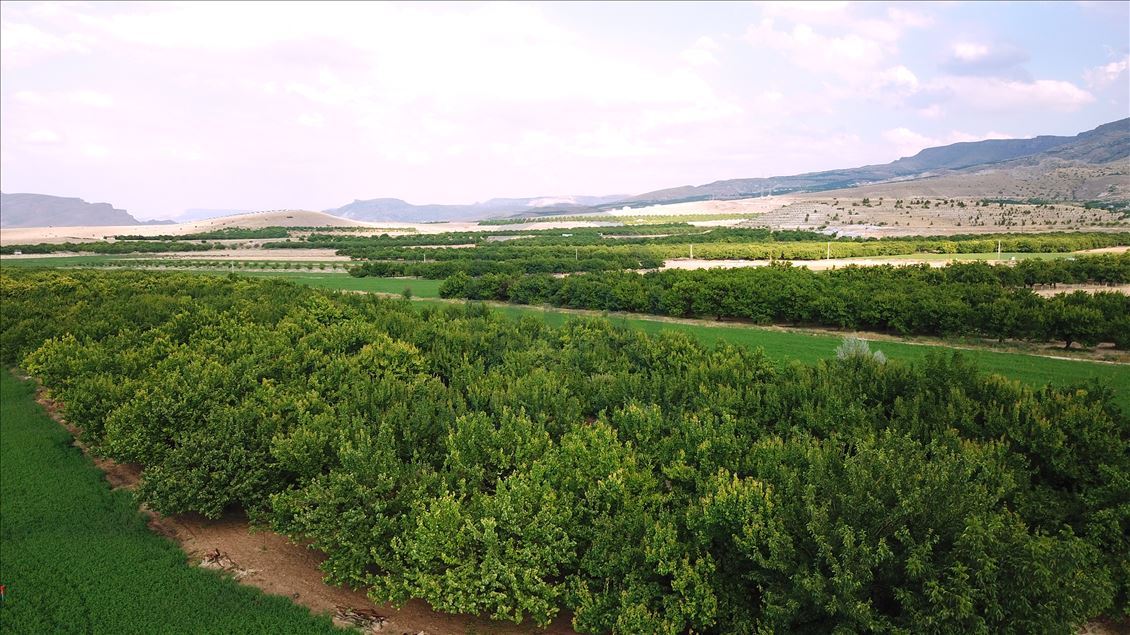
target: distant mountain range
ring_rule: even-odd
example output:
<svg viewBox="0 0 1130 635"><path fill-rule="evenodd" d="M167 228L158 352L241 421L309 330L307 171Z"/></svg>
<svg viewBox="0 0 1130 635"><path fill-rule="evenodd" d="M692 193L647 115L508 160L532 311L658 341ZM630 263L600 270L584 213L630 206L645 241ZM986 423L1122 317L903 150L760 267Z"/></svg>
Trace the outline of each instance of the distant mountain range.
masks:
<svg viewBox="0 0 1130 635"><path fill-rule="evenodd" d="M107 203L89 203L79 198L71 198L29 193L0 193L0 227L90 226L161 224L168 224L172 221L139 221L124 210L118 209Z"/></svg>
<svg viewBox="0 0 1130 635"><path fill-rule="evenodd" d="M355 201L339 208L324 210L328 213L355 220L374 221L381 220L411 222L434 221L473 220L511 214L517 214L533 216L555 214L592 212L594 207L626 199L626 195L606 196L552 196L528 198L496 198L483 202L464 205L441 205L435 204L415 205L397 198L381 198Z"/></svg>
<svg viewBox="0 0 1130 635"><path fill-rule="evenodd" d="M655 191L632 197L623 202L632 206L712 199L734 199L769 194L816 192L889 182L903 181L995 167L1004 168L1057 160L1089 164L1100 164L1130 157L1130 117L1100 126L1090 131L1073 136L1040 136L1030 139L1011 139L956 143L947 146L928 148L911 157L899 159L887 164L776 177L723 180L700 186L685 186Z"/></svg>
<svg viewBox="0 0 1130 635"><path fill-rule="evenodd" d="M924 149L916 155L884 164L787 176L725 180L697 186L682 186L635 195L589 196L549 196L526 198L498 198L466 205L415 205L394 197L359 200L325 212L344 218L365 221L422 222L590 213L625 206L638 206L701 200L747 198L764 194L809 193L945 176L953 177L990 170L1029 170L1034 166L1099 165L1130 158L1130 117L1072 136L1040 136L1029 139L985 140ZM34 194L1 194L0 199L0 227L143 224L126 212L105 203L88 203L80 199ZM192 209L177 219L182 222L238 213L242 210ZM164 224L172 221L150 221L146 224Z"/></svg>

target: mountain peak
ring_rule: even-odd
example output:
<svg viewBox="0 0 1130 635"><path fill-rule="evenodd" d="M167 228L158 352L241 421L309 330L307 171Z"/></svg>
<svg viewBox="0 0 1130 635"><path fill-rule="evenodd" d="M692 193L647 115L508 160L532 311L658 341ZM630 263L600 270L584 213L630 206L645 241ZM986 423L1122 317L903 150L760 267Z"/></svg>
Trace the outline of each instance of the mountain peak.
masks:
<svg viewBox="0 0 1130 635"><path fill-rule="evenodd" d="M10 227L139 225L143 224L124 210L118 209L107 203L89 203L78 197L64 197L30 193L0 193L0 226Z"/></svg>

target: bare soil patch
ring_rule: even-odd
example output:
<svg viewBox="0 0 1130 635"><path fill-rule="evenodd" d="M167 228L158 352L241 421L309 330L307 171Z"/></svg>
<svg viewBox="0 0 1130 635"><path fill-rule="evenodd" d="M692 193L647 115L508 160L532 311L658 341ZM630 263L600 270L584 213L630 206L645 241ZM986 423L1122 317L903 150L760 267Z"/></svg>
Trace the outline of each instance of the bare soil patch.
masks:
<svg viewBox="0 0 1130 635"><path fill-rule="evenodd" d="M337 255L336 250L320 248L316 249L244 249L222 250L175 252L164 252L145 256L148 257L166 259L201 260L263 260L303 262L308 261L335 261L346 262L350 261L350 257Z"/></svg>
<svg viewBox="0 0 1130 635"><path fill-rule="evenodd" d="M1130 284L1105 285L1097 284L1060 284L1053 286L1042 286L1038 285L1034 290L1037 294L1045 297L1049 297L1062 293L1070 293L1076 291L1084 291L1088 293L1107 292L1116 292L1130 295Z"/></svg>
<svg viewBox="0 0 1130 635"><path fill-rule="evenodd" d="M1077 253L1124 253L1130 250L1130 246L1113 246L1115 247L1095 248L1096 249L1081 250Z"/></svg>
<svg viewBox="0 0 1130 635"><path fill-rule="evenodd" d="M824 270L854 265L860 266L928 264L933 267L943 267L951 263L946 260L931 260L907 258L894 262L888 259L848 258L812 260L744 260L740 259L724 260L677 258L664 261L663 269L682 269L686 270L720 268L764 267L776 263L790 262L793 266L808 268L814 270Z"/></svg>

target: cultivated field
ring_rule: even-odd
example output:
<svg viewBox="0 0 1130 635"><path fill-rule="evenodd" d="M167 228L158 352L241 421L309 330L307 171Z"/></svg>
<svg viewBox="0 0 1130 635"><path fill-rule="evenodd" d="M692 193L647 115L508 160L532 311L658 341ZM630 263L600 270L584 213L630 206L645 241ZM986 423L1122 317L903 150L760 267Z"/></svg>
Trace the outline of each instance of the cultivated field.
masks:
<svg viewBox="0 0 1130 635"><path fill-rule="evenodd" d="M185 554L175 544L149 530L131 493L111 490L103 475L73 444L70 434L51 419L34 400L35 388L31 382L17 380L7 369L0 371L0 509L3 547L0 551L0 582L5 585L5 598L0 606L0 630L13 633L84 632L118 633L197 632L205 623L212 632L267 633L336 633L328 616L316 617L284 597L265 595L222 574L188 565Z"/></svg>
<svg viewBox="0 0 1130 635"><path fill-rule="evenodd" d="M824 552L866 576L901 575L918 553L937 571L959 565L979 581L964 593L1001 627L1026 619L1063 633L1122 606L1124 535L1098 531L1115 503L1106 498L1104 474L1125 469L1125 366L976 351L955 355L930 347L669 320L593 319L507 306L516 321L474 304L406 302L353 293L327 293L273 280L166 272L23 269L2 274L4 357L45 381L84 442L108 458L140 469L137 498L173 521L161 527L231 531L229 513L244 509L282 535L324 551L328 580L362 587L377 602L421 600L446 613L470 613L559 629L564 618L579 632L748 629L757 622L787 633L802 623L841 624L824 599L795 595L804 612L783 615L749 604L755 576L781 594L796 594L795 570L816 570ZM235 549L212 557L218 567L252 582L272 559ZM775 543L800 546L759 560L745 552L750 518L759 518ZM920 626L921 616L870 604L868 618ZM689 599L666 576L669 567L696 577L699 599ZM856 555L890 544L911 545L878 563ZM910 596L929 602L929 581L899 580ZM1034 584L1017 585L993 578L1000 567L1018 570ZM676 597L719 612L674 610ZM174 520L184 514L203 514L217 524ZM1030 437L1031 430L1055 430L1055 439ZM845 547L836 537L851 533L862 541ZM845 596L861 602L869 593L852 587ZM828 500L813 507L810 491L824 492ZM996 365L1016 379L984 373Z"/></svg>

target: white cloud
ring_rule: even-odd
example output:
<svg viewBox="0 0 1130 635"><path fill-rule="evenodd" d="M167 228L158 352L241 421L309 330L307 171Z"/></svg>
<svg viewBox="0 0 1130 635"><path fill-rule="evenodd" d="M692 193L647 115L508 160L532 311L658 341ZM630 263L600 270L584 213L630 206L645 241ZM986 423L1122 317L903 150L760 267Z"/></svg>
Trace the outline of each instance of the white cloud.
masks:
<svg viewBox="0 0 1130 635"><path fill-rule="evenodd" d="M29 24L6 20L0 23L0 61L6 67L14 67L28 64L41 57L69 53L89 53L86 38L71 34L61 36L49 33Z"/></svg>
<svg viewBox="0 0 1130 635"><path fill-rule="evenodd" d="M780 62L807 71L808 77L824 83L824 101L838 102L848 99L875 99L910 94L918 88L919 78L900 57L899 43L908 30L922 28L933 23L931 18L911 10L891 8L875 17L864 15L858 6L847 3L787 3L762 5L763 19L747 28L746 38L755 48L775 52Z"/></svg>
<svg viewBox="0 0 1130 635"><path fill-rule="evenodd" d="M1033 49L1033 79L988 20L969 33L940 5L831 3L660 7L497 3L471 4L230 3L4 4L4 182L28 188L85 183L94 197L153 215L168 201L186 201L181 207L333 206L351 198L390 195L432 202L455 202L495 196L655 189L674 184L835 168L887 160L894 146L907 152L968 137L949 131L1012 127L1036 134L1054 116L1056 132L1103 112L1125 72L1113 55L1085 78L1043 69L1084 68L1066 42ZM664 19L664 38L630 27L650 18ZM12 50L21 51L29 65L9 71ZM8 39L13 23L33 29ZM623 22L590 29L603 16ZM731 19L747 10L755 16L735 25ZM435 174L443 174L444 188L435 188Z"/></svg>
<svg viewBox="0 0 1130 635"><path fill-rule="evenodd" d="M781 17L789 20L811 22L824 24L842 22L847 16L851 3L844 1L818 1L804 2L774 1L759 4L763 15L771 17Z"/></svg>
<svg viewBox="0 0 1130 635"><path fill-rule="evenodd" d="M60 142L62 138L57 132L49 129L38 129L27 134L25 138L29 143L38 144L54 144Z"/></svg>
<svg viewBox="0 0 1130 635"><path fill-rule="evenodd" d="M883 139L896 148L899 156L903 157L912 155L924 148L938 145L942 145L938 140L915 132L905 127L900 127L887 130L882 133Z"/></svg>
<svg viewBox="0 0 1130 635"><path fill-rule="evenodd" d="M71 93L69 96L72 101L78 104L98 108L108 108L114 106L114 101L113 97L105 93L92 90L80 90Z"/></svg>
<svg viewBox="0 0 1130 635"><path fill-rule="evenodd" d="M988 46L980 43L964 42L956 42L952 48L952 54L955 58L964 62L972 62L980 60L988 56L990 51Z"/></svg>
<svg viewBox="0 0 1130 635"><path fill-rule="evenodd" d="M931 104L917 110L917 113L924 118L929 119L938 119L945 115L945 111L940 104Z"/></svg>
<svg viewBox="0 0 1130 635"><path fill-rule="evenodd" d="M1007 42L990 44L963 40L955 42L951 45L946 59L942 62L941 67L950 74L961 75L975 75L1001 77L1014 80L1028 81L1032 78L1022 66L1031 58L1027 51Z"/></svg>
<svg viewBox="0 0 1130 635"><path fill-rule="evenodd" d="M926 90L959 102L970 110L986 112L1018 112L1028 110L1052 110L1062 112L1072 112L1095 101L1095 97L1089 92L1067 81L1046 79L1023 81L989 77L944 77L928 84Z"/></svg>
<svg viewBox="0 0 1130 635"><path fill-rule="evenodd" d="M178 161L185 162L199 162L205 160L205 155L198 147L192 146L184 146L170 145L164 149L163 155L168 158Z"/></svg>
<svg viewBox="0 0 1130 635"><path fill-rule="evenodd" d="M1014 137L1003 133L992 131L978 135L957 131L952 131L940 138L919 133L904 127L899 127L883 131L881 135L884 140L893 147L900 157L913 156L925 148L942 146L955 143L980 141L990 139L1005 139Z"/></svg>
<svg viewBox="0 0 1130 635"><path fill-rule="evenodd" d="M836 36L826 36L807 24L801 23L788 28L782 28L770 17L748 28L746 35L748 41L756 47L773 49L781 53L793 64L811 72L832 74L845 78L853 78L872 70L890 53L881 42L852 33Z"/></svg>
<svg viewBox="0 0 1130 635"><path fill-rule="evenodd" d="M18 102L29 105L39 105L46 102L46 98L40 93L33 91L28 91L19 91L14 95L14 99Z"/></svg>
<svg viewBox="0 0 1130 635"><path fill-rule="evenodd" d="M925 28L933 25L935 21L931 16L903 8L895 7L890 7L887 11L888 18L893 22L907 28Z"/></svg>
<svg viewBox="0 0 1130 635"><path fill-rule="evenodd" d="M715 40L707 36L702 36L690 47L684 50L680 55L682 60L694 66L717 65L719 62L715 54L720 48Z"/></svg>
<svg viewBox="0 0 1130 635"><path fill-rule="evenodd" d="M878 73L875 85L879 88L893 88L908 91L913 91L917 89L919 85L918 77L908 68L902 65L898 65Z"/></svg>
<svg viewBox="0 0 1130 635"><path fill-rule="evenodd" d="M325 121L323 115L316 113L303 113L297 118L297 122L301 125L314 128L320 128L324 126Z"/></svg>
<svg viewBox="0 0 1130 635"><path fill-rule="evenodd" d="M105 146L97 144L85 144L81 149L82 154L90 158L99 159L108 157L111 153L110 149Z"/></svg>
<svg viewBox="0 0 1130 635"><path fill-rule="evenodd" d="M1088 86L1092 88L1101 89L1113 84L1130 68L1130 55L1126 55L1121 59L1089 69L1084 74L1084 78Z"/></svg>

